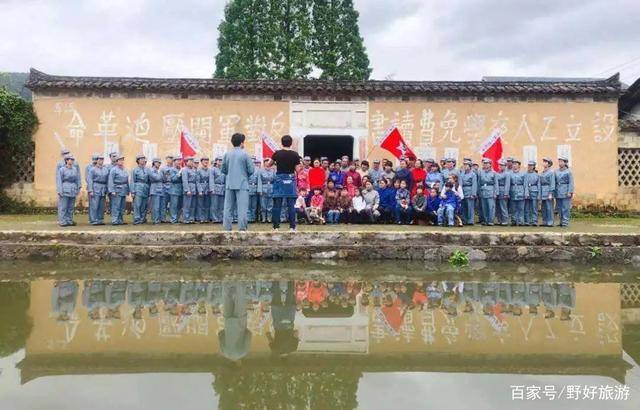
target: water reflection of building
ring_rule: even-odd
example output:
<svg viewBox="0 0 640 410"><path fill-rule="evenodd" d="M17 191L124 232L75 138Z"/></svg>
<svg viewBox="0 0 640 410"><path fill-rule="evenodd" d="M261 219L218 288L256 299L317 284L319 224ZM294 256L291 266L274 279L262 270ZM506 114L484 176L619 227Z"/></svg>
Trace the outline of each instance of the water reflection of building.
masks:
<svg viewBox="0 0 640 410"><path fill-rule="evenodd" d="M290 281L288 286L279 282L254 281L240 283L246 291L246 328L252 335L245 360L256 365L269 360L273 346L273 324L274 296L282 302L295 289L295 310L292 326L296 336L295 362L315 366L324 360L332 362L332 354L366 354L361 357L348 357L353 363L371 369L404 366L408 368L467 370L478 363L478 371L482 370L481 358L489 355L498 367L513 368L517 362L534 372L550 371L571 372L572 367L565 368L567 361L573 361L573 370L610 373L614 368L618 378L623 374L620 316L620 289L618 284L425 282L342 282ZM91 354L90 359L112 370L126 371L126 357L136 357L137 367L146 362L153 367L180 354L181 362L170 367L186 371L191 367L222 365L219 334L225 327L223 292L224 282L208 281L135 282L102 280L80 281L41 281L32 282L30 313L35 326L27 342L23 376L24 380L57 370L42 367L42 363L62 363L69 372L81 355ZM399 357L409 353L411 357L405 361Z"/></svg>
<svg viewBox="0 0 640 410"><path fill-rule="evenodd" d="M30 315L34 326L26 342L25 357L20 364L22 383L45 375L167 372L214 373L214 387L222 402L233 403L241 399L249 406L260 406L264 391L276 391L284 404L300 400L328 400L329 391L341 403L354 403L358 381L365 372L438 372L603 375L623 382L629 365L622 359L620 284L538 283L423 282L385 281L379 282L263 281L241 282L246 292L246 327L252 336L241 366L231 364L220 352L220 333L225 327L224 281L49 281L32 281L22 310ZM625 349L639 340L626 338ZM276 326L284 332L274 336Z"/></svg>

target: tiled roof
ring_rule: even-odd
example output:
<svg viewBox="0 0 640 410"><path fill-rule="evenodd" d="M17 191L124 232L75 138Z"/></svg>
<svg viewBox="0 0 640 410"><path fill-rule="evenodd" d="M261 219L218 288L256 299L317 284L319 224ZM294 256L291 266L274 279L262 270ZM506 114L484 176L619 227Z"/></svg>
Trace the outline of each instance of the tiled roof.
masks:
<svg viewBox="0 0 640 410"><path fill-rule="evenodd" d="M632 118L626 118L624 119L619 119L618 124L620 130L623 131L631 131L640 132L640 119Z"/></svg>
<svg viewBox="0 0 640 410"><path fill-rule="evenodd" d="M32 68L26 86L33 91L46 90L134 91L141 92L170 93L235 94L294 95L324 95L409 96L518 96L522 95L541 96L554 95L619 97L621 84L617 75L605 80L585 81L435 81L374 81L280 80L235 80L213 79L112 77L88 77L48 75Z"/></svg>
<svg viewBox="0 0 640 410"><path fill-rule="evenodd" d="M619 116L623 117L632 111L634 107L640 104L640 77L634 83L625 90L620 97L619 104Z"/></svg>

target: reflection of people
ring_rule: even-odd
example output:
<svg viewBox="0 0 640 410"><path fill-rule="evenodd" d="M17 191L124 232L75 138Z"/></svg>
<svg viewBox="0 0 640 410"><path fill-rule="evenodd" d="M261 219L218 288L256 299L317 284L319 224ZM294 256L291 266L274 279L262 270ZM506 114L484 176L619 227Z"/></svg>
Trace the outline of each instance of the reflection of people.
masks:
<svg viewBox="0 0 640 410"><path fill-rule="evenodd" d="M52 294L52 311L56 313L58 321L68 321L75 308L78 291L78 284L74 281L58 281L54 283Z"/></svg>
<svg viewBox="0 0 640 410"><path fill-rule="evenodd" d="M267 336L272 353L282 355L297 351L299 340L297 332L294 328L294 321L296 309L296 302L294 292L294 282L290 281L286 282L274 281L271 288L272 295L271 306L271 311L274 334L268 331Z"/></svg>
<svg viewBox="0 0 640 410"><path fill-rule="evenodd" d="M239 360L246 356L250 347L252 334L247 328L247 301L244 283L238 281L223 283L223 307L224 329L218 333L220 351L223 356L234 361Z"/></svg>
<svg viewBox="0 0 640 410"><path fill-rule="evenodd" d="M106 301L106 296L105 289L108 281L104 280L97 280L93 281L85 281L83 292L83 305L88 309L88 317L92 320L96 320L100 318L100 308L104 306Z"/></svg>

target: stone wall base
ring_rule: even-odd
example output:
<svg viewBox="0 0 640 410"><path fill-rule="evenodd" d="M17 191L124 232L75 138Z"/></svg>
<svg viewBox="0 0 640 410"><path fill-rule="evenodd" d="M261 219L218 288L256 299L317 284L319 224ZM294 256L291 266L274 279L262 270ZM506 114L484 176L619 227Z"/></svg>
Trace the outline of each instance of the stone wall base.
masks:
<svg viewBox="0 0 640 410"><path fill-rule="evenodd" d="M353 260L421 260L439 262L446 261L457 250L465 252L470 261L530 262L553 262L557 261L590 262L640 263L640 235L620 234L539 233L535 234L484 232L448 233L426 232L321 232L276 233L254 232L148 232L78 231L70 232L40 231L36 232L0 231L0 260L21 259L51 259L66 258L78 260L212 260L231 259L264 260L334 259Z"/></svg>

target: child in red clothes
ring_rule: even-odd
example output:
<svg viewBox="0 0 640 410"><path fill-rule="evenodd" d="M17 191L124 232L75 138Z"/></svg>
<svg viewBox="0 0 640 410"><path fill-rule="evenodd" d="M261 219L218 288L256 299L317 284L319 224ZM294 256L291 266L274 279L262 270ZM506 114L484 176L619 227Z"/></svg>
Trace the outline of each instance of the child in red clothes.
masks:
<svg viewBox="0 0 640 410"><path fill-rule="evenodd" d="M312 224L315 222L322 224L326 223L325 222L322 212L323 212L324 200L320 187L315 187L313 196L311 197L310 206L306 208L306 214L308 221Z"/></svg>

